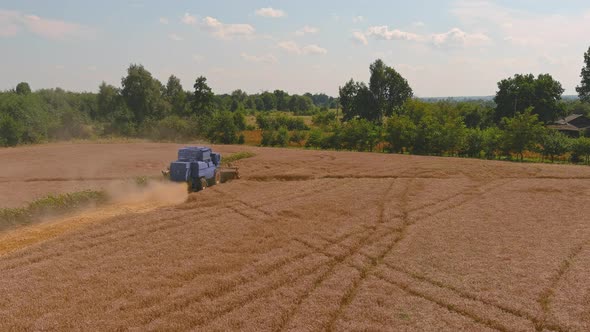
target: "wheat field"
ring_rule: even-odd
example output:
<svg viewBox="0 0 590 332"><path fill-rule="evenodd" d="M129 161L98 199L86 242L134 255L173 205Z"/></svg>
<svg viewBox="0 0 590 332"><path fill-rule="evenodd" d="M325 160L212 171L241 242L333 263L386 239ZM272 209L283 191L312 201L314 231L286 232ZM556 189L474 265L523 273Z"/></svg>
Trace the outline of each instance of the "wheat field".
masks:
<svg viewBox="0 0 590 332"><path fill-rule="evenodd" d="M467 159L226 146L213 147L225 154L246 150L254 152L257 156L237 162L243 178L188 195L185 201L135 209L128 206L115 213L89 213L51 222L65 230L3 253L1 243L19 238L19 233L0 234L0 330L268 330L511 331L588 331L590 322L590 167L526 164ZM0 191L3 197L16 193L5 206L16 205L43 193L87 186L95 188L132 175L154 175L174 157L178 144L65 144L1 150ZM39 232L53 224L42 224L19 232ZM28 191L29 183L46 184Z"/></svg>

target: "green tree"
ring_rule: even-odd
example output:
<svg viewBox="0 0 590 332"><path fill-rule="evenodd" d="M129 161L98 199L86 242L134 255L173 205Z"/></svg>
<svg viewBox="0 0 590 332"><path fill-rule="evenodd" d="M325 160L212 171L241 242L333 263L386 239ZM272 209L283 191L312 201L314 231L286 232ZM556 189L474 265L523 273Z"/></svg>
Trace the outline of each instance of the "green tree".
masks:
<svg viewBox="0 0 590 332"><path fill-rule="evenodd" d="M201 76L196 79L194 86L194 92L192 101L192 105L193 114L200 116L208 116L212 115L214 106L214 95L211 89L207 84L207 79L203 76Z"/></svg>
<svg viewBox="0 0 590 332"><path fill-rule="evenodd" d="M542 123L538 119L538 114L532 114L532 109L530 108L521 113L517 114L514 118L505 118L501 121L504 128L504 138L505 150L508 151L514 152L519 156L521 161L523 160L523 152L526 150L531 150L535 148L535 143L538 142L544 130Z"/></svg>
<svg viewBox="0 0 590 332"><path fill-rule="evenodd" d="M110 119L112 114L117 108L119 103L123 101L120 96L118 89L112 85L108 85L103 81L99 87L99 91L97 97L97 103L98 111L97 117L103 120Z"/></svg>
<svg viewBox="0 0 590 332"><path fill-rule="evenodd" d="M129 109L134 115L134 119L139 125L147 118L156 118L160 116L159 111L159 103L161 96L161 83L153 78L150 72L145 69L142 65L131 64L127 71L127 76L122 78L122 87L121 94Z"/></svg>
<svg viewBox="0 0 590 332"><path fill-rule="evenodd" d="M390 146L391 152L403 153L404 149L407 151L411 151L416 137L416 126L409 116L405 115L399 115L395 114L387 120L385 128L386 135L386 139Z"/></svg>
<svg viewBox="0 0 590 332"><path fill-rule="evenodd" d="M466 138L464 150L462 151L465 156L472 157L480 157L481 151L484 150L484 135L481 129L477 128L468 128L466 131Z"/></svg>
<svg viewBox="0 0 590 332"><path fill-rule="evenodd" d="M549 156L553 163L555 156L560 156L564 154L570 150L571 144L570 138L559 132L554 130L547 130L541 137L540 145L540 150L543 156Z"/></svg>
<svg viewBox="0 0 590 332"><path fill-rule="evenodd" d="M238 140L238 135L239 131L234 121L234 117L232 113L228 111L220 111L215 113L212 119L210 128L208 132L208 137L213 143L232 144L236 143Z"/></svg>
<svg viewBox="0 0 590 332"><path fill-rule="evenodd" d="M173 113L179 116L187 115L187 99L186 92L184 91L179 78L173 75L171 75L168 80L165 89L165 94L164 92L165 99L171 106Z"/></svg>
<svg viewBox="0 0 590 332"><path fill-rule="evenodd" d="M323 132L319 129L315 128L310 131L309 136L306 142L305 146L308 147L318 148L321 144L324 137Z"/></svg>
<svg viewBox="0 0 590 332"><path fill-rule="evenodd" d="M590 161L590 138L588 137L581 137L573 140L571 149L572 151L573 156L577 158L581 158L584 162L587 165Z"/></svg>
<svg viewBox="0 0 590 332"><path fill-rule="evenodd" d="M581 75L580 73L581 81L580 85L576 87L576 90L580 99L585 102L590 102L590 46L586 52L585 51L584 58L584 66L581 70Z"/></svg>
<svg viewBox="0 0 590 332"><path fill-rule="evenodd" d="M503 117L512 117L531 107L532 107L532 113L538 115L540 120L546 123L554 121L562 112L559 102L564 91L560 83L556 81L548 74L541 74L536 78L531 74L522 75L517 74L512 77L498 82L498 90L494 99L497 106L494 113L495 122L499 123Z"/></svg>
<svg viewBox="0 0 590 332"><path fill-rule="evenodd" d="M0 146L15 146L19 144L23 133L23 129L21 124L14 120L11 116L7 115L0 115Z"/></svg>
<svg viewBox="0 0 590 332"><path fill-rule="evenodd" d="M497 127L488 127L482 131L482 148L486 159L494 159L496 156L496 151L500 150L503 134L503 132Z"/></svg>
<svg viewBox="0 0 590 332"><path fill-rule="evenodd" d="M411 88L406 80L396 71L392 68L385 65L382 60L379 59L370 65L370 80L368 88L363 82L355 82L352 79L343 86L339 88L339 96L343 111L343 117L345 121L358 117L366 119L373 122L382 123L385 116L390 116L395 113L399 113L403 104L412 97L413 93Z"/></svg>
<svg viewBox="0 0 590 332"><path fill-rule="evenodd" d="M31 93L32 92L30 87L28 83L26 82L22 82L18 84L17 85L15 90L17 94L22 95L27 95Z"/></svg>
<svg viewBox="0 0 590 332"><path fill-rule="evenodd" d="M400 109L404 102L413 96L413 92L406 79L401 76L394 68L385 65L380 58L370 65L370 75L369 88L377 105L378 121L382 123L384 116L390 116Z"/></svg>
<svg viewBox="0 0 590 332"><path fill-rule="evenodd" d="M293 143L297 144L300 146L302 146L305 141L307 137L307 133L304 131L299 130L295 130L291 135L289 141Z"/></svg>
<svg viewBox="0 0 590 332"><path fill-rule="evenodd" d="M284 147L288 145L289 139L289 133L287 128L283 126L278 129L274 140L273 145Z"/></svg>

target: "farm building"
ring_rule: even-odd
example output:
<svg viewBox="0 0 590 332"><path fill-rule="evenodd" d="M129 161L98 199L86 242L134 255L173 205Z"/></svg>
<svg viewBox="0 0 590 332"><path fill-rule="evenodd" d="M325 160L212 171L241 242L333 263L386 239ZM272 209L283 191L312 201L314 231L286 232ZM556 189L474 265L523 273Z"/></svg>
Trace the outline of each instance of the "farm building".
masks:
<svg viewBox="0 0 590 332"><path fill-rule="evenodd" d="M590 130L590 118L585 115L581 114L573 114L558 120L552 125L549 125L548 128L555 129L567 135L577 137L583 132Z"/></svg>

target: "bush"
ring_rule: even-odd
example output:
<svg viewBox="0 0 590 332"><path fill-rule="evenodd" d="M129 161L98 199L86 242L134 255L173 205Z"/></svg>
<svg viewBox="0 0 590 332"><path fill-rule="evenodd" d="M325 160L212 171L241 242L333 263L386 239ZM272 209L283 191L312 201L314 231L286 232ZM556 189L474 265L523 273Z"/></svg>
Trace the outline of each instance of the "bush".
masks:
<svg viewBox="0 0 590 332"><path fill-rule="evenodd" d="M214 114L213 118L211 121L211 125L208 131L208 138L212 143L232 144L237 143L239 138L238 135L239 130L234 121L234 116L231 112L227 111L221 111Z"/></svg>
<svg viewBox="0 0 590 332"><path fill-rule="evenodd" d="M14 120L11 116L6 115L0 117L0 146L15 146L19 144L23 130L22 125Z"/></svg>
<svg viewBox="0 0 590 332"><path fill-rule="evenodd" d="M321 130L317 129L312 129L309 134L309 136L307 140L305 145L306 147L317 148L321 147L322 142L324 138L323 136L323 132Z"/></svg>
<svg viewBox="0 0 590 332"><path fill-rule="evenodd" d="M300 146L302 146L307 137L307 133L303 131L297 130L292 133L290 138L290 142L297 144Z"/></svg>
<svg viewBox="0 0 590 332"><path fill-rule="evenodd" d="M285 127L289 130L309 130L309 127L305 123L303 119L298 117L292 117L281 114L277 115L268 115L260 113L256 117L256 121L259 128L263 130L277 130L281 127Z"/></svg>
<svg viewBox="0 0 590 332"><path fill-rule="evenodd" d="M266 130L262 132L262 136L261 145L264 146L279 146L283 147L288 145L289 139L289 135L288 131L286 127L282 127L277 130Z"/></svg>
<svg viewBox="0 0 590 332"><path fill-rule="evenodd" d="M569 138L563 134L557 131L552 130L543 134L541 138L541 143L540 152L545 156L549 156L553 163L555 156L560 156L564 154L571 149L571 143Z"/></svg>

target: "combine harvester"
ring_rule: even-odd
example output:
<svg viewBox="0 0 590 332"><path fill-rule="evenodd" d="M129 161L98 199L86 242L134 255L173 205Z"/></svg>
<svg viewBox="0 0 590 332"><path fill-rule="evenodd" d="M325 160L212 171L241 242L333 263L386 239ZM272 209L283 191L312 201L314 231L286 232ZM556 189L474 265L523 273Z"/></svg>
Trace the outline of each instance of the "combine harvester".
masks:
<svg viewBox="0 0 590 332"><path fill-rule="evenodd" d="M198 191L206 189L209 185L216 185L231 179L239 179L239 172L237 167L221 167L221 154L212 152L211 148L205 147L185 147L178 150L178 160L172 162L167 170L162 171L163 175L175 182L187 182L189 191Z"/></svg>

